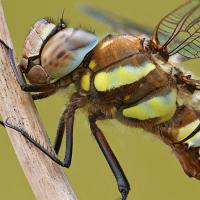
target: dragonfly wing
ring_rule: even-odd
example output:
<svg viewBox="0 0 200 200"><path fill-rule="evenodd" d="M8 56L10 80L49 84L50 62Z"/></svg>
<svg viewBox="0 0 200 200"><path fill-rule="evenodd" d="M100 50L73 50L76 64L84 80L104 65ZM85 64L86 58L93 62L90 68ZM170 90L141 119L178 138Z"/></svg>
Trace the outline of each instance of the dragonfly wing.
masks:
<svg viewBox="0 0 200 200"><path fill-rule="evenodd" d="M167 15L160 21L155 30L153 34L152 41L155 47L159 47L158 50L161 55L165 52L167 52L169 58L176 60L180 62L191 59L195 59L200 57L200 1L196 0L191 0L180 6L176 9Z"/></svg>
<svg viewBox="0 0 200 200"><path fill-rule="evenodd" d="M106 24L112 28L113 30L121 33L125 33L133 35L144 35L151 36L152 34L152 30L151 32L150 28L144 27L125 18L119 16L115 14L102 10L92 7L88 5L82 5L81 8L82 11L100 21Z"/></svg>

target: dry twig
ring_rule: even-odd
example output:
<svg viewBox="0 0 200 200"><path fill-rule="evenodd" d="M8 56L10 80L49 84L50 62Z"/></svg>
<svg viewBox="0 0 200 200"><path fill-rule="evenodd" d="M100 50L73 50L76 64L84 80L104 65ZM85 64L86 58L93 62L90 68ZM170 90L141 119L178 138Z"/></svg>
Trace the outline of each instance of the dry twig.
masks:
<svg viewBox="0 0 200 200"><path fill-rule="evenodd" d="M15 131L10 129L7 129L11 142L17 155L19 161L31 187L36 199L41 200L75 200L77 199L68 182L62 169L56 164L27 141ZM46 145L44 146L51 146L45 132L44 128L41 123L38 113L32 99L29 94L26 93L21 90L16 80L10 65L7 52L3 45L0 45L0 83L1 87L0 98L0 112L4 121L9 117L9 122L15 125L22 126L28 133L32 134L34 138L40 138L38 139ZM12 48L12 44L4 16L1 0L0 1L0 38L7 44Z"/></svg>

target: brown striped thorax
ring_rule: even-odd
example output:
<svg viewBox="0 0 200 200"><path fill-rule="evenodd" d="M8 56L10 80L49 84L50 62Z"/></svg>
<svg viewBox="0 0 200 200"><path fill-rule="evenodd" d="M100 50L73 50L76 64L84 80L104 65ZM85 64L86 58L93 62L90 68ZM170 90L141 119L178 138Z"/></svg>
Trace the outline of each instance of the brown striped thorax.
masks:
<svg viewBox="0 0 200 200"><path fill-rule="evenodd" d="M85 8L87 12L108 23L119 30L124 30L124 34L114 35L110 34L99 40L94 33L81 28L70 28L62 20L57 24L45 19L38 20L32 27L25 41L22 59L19 66L31 84L24 83L23 79L13 63L12 66L22 89L26 91L34 92L33 99L40 99L51 95L61 88L65 88L72 83L76 85L76 91L72 96L69 104L64 111L60 119L58 131L54 148L57 154L59 151L63 135L66 130L67 138L67 149L63 163L52 154L40 149L60 165L69 167L71 162L73 127L74 115L77 108L85 107L89 115L88 119L91 130L110 166L117 180L122 199L126 199L129 189L129 184L120 166L101 131L95 121L114 118L121 122L133 127L140 127L154 134L170 146L179 160L184 170L189 176L200 179L200 115L199 102L197 93L200 88L200 81L196 79L189 73L176 65L186 60L200 58L200 1L189 1L184 4L163 18L156 27L152 35L137 34L141 30L135 30L135 25L120 19L111 19L108 14L91 8Z"/></svg>

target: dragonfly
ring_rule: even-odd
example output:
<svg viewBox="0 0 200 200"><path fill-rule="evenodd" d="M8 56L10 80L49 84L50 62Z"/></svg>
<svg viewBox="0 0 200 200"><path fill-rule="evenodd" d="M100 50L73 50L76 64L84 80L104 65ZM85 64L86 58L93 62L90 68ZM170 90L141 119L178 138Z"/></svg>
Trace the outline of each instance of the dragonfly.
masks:
<svg viewBox="0 0 200 200"><path fill-rule="evenodd" d="M13 50L1 40L1 42L8 51L11 65L21 89L32 94L34 100L43 99L72 84L76 85L76 91L72 95L60 118L53 148L56 154L43 146L25 130L6 121L0 124L16 130L58 164L64 167L70 167L73 147L73 129L75 113L78 108L85 108L88 114L88 120L91 131L115 178L122 200L126 200L130 189L130 184L120 164L106 139L103 132L98 126L96 122L101 120L116 119L121 123L131 127L140 127L156 136L173 150L183 169L188 176L200 179L200 113L199 106L193 104L196 92L200 89L200 81L177 65L189 59L198 59L200 55L200 1L191 1L186 2L162 18L153 31L140 26L121 17L87 6L82 7L85 12L105 22L118 31L122 31L122 34L110 34L100 40L94 32L80 28L70 28L62 17L58 23L48 19L40 19L34 24L25 41L21 62L17 66L14 60ZM66 150L64 159L60 160L58 156L64 134L66 138ZM27 84L25 77L29 80Z"/></svg>

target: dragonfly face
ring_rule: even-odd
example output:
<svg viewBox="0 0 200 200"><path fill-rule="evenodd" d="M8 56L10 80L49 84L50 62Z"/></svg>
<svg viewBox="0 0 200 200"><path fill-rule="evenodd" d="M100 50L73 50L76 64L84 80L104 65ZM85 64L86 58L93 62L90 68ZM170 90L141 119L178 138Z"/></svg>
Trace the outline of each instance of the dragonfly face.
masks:
<svg viewBox="0 0 200 200"><path fill-rule="evenodd" d="M195 80L188 74L172 64L173 63L200 57L200 1L189 1L184 4L166 16L161 20L150 38L139 35L124 34L118 35L108 35L99 42L95 34L82 29L67 28L63 23L56 25L43 19L36 23L26 39L21 68L31 83L35 83L29 85L22 80L21 74L11 61L12 66L20 85L25 91L34 92L33 98L38 99L46 97L54 93L61 87L67 87L70 83L75 83L77 91L72 96L70 102L66 107L60 118L59 125L54 147L55 153L59 153L63 135L66 131L67 144L64 162L60 160L35 141L34 144L57 163L65 167L69 167L71 163L73 138L73 126L75 111L81 107L86 107L89 114L88 120L91 130L115 177L123 200L127 198L130 187L127 179L120 165L101 131L95 121L115 118L121 122L134 127L140 127L154 134L170 146L179 160L184 170L189 176L200 179L200 110L192 104L195 91L199 90L200 80ZM113 22L114 26L126 30L126 23L122 20L117 23L116 18ZM7 123L4 124L21 132L28 140L32 139L28 133ZM109 19L104 13L96 11L97 16L105 16L100 19ZM108 21L112 26L112 19ZM90 8L87 12L92 12ZM128 28L130 32L130 22Z"/></svg>
<svg viewBox="0 0 200 200"><path fill-rule="evenodd" d="M77 68L81 63L86 55L95 47L98 42L98 38L92 33L81 29L67 28L65 23L61 24L61 23L57 25L45 19L41 19L34 24L32 28L25 41L23 56L20 66L22 70L26 75L28 79L31 83L35 83L39 84L43 83L49 83L64 76L68 74Z"/></svg>

